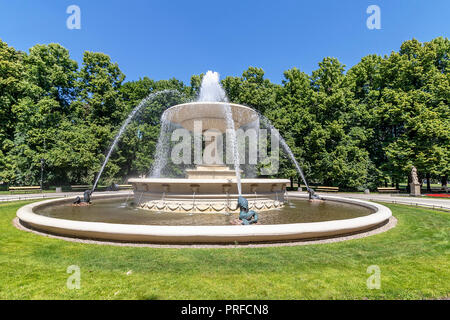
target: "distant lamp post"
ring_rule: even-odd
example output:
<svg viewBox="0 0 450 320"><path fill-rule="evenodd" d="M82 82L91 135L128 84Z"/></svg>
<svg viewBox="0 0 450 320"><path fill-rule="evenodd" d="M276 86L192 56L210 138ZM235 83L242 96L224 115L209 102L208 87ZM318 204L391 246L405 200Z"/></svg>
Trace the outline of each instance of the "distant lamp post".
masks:
<svg viewBox="0 0 450 320"><path fill-rule="evenodd" d="M44 163L45 161L42 157L41 159L41 171L40 186L42 192L43 190L43 181L44 167Z"/></svg>

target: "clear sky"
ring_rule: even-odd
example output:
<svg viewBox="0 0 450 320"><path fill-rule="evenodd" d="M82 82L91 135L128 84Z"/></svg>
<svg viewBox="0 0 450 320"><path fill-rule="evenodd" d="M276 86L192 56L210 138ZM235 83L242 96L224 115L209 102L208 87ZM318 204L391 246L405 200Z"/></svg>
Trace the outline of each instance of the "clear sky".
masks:
<svg viewBox="0 0 450 320"><path fill-rule="evenodd" d="M156 80L176 77L188 84L191 75L213 70L219 72L223 76L240 76L249 66L262 67L271 81L280 83L285 70L294 67L308 73L317 68L317 64L323 57L334 56L349 67L357 63L363 56L373 53L383 55L399 49L401 42L414 37L420 41L428 41L438 36L448 37L450 28L450 0L372 0L327 0L302 1L298 0L229 0L225 1L205 0L197 1L145 0L0 0L0 38L15 48L26 51L35 44L58 43L69 49L73 59L81 63L83 50L105 52L118 64L130 81L146 76ZM70 30L66 27L67 7L74 4L81 8L81 30ZM366 20L371 15L365 12L369 5L378 5L381 11L381 29L368 30Z"/></svg>

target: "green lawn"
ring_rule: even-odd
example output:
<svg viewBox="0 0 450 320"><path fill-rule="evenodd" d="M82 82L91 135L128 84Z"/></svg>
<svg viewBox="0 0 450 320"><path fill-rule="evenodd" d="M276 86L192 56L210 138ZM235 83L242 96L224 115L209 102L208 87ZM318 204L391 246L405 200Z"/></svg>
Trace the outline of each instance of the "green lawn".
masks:
<svg viewBox="0 0 450 320"><path fill-rule="evenodd" d="M388 204L398 219L397 227L387 232L366 238L338 243L290 247L223 249L165 249L92 245L75 243L44 237L18 230L10 224L18 208L28 202L0 203L0 299L365 299L415 299L448 297L450 293L450 213ZM78 265L81 269L81 290L70 290L66 288L67 268L71 265ZM366 281L369 276L366 272L369 265L378 265L381 270L381 290L367 290Z"/></svg>

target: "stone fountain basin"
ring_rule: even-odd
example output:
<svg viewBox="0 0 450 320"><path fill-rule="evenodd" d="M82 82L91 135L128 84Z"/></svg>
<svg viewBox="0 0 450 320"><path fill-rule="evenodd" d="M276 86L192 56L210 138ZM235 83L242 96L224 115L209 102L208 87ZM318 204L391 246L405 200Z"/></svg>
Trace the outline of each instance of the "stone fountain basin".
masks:
<svg viewBox="0 0 450 320"><path fill-rule="evenodd" d="M392 216L391 210L380 204L354 199L350 199L334 196L322 196L326 200L338 201L370 208L376 211L372 214L357 218L320 222L269 225L231 226L165 226L120 224L96 222L89 222L69 220L47 217L34 213L35 209L58 204L69 203L75 198L55 199L43 201L26 205L20 208L17 212L19 223L26 227L47 233L77 238L126 242L167 243L231 243L266 242L313 239L333 237L366 231L382 225ZM123 198L123 195L102 195L93 197L93 202L97 199L116 198ZM306 193L289 197L293 198L307 198Z"/></svg>
<svg viewBox="0 0 450 320"><path fill-rule="evenodd" d="M201 121L202 125L202 130L215 129L223 133L226 132L227 126L225 118L224 106L226 105L230 106L231 111L236 130L237 129L244 125L250 123L259 119L258 114L251 108L239 104L220 102L190 102L192 103L179 104L166 109L168 120L179 124L189 131L194 131L194 123L197 121Z"/></svg>
<svg viewBox="0 0 450 320"><path fill-rule="evenodd" d="M224 171L215 171L214 166L206 167L205 165L205 169L191 171L196 172L205 172L209 173L206 179L178 178L132 178L127 181L133 185L135 202L141 208L153 211L166 211L162 208L168 206L167 211L206 213L227 212L238 212L237 203L238 193L236 178L227 178L222 177ZM250 209L257 210L267 210L282 207L284 202L284 195L286 190L286 186L290 181L286 179L241 179L242 195L249 200L256 199L262 206ZM213 177L209 172L217 172L217 176ZM234 171L227 169L234 175ZM193 203L195 197L195 206ZM161 208L161 203L164 203Z"/></svg>

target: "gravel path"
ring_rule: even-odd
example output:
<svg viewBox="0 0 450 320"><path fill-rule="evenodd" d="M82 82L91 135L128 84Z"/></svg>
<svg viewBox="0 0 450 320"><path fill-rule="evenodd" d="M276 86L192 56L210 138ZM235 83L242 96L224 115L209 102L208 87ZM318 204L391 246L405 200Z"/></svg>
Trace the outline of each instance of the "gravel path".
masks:
<svg viewBox="0 0 450 320"><path fill-rule="evenodd" d="M373 193L369 194L359 193L348 193L335 192L331 193L319 193L317 194L329 195L333 195L340 196L346 198L360 199L370 201L382 202L404 204L409 205L426 207L434 209L450 210L450 199L445 199L443 198L437 199L422 197L414 197L406 195L390 194L383 194ZM294 196L300 194L307 194L304 192L289 192L288 195Z"/></svg>
<svg viewBox="0 0 450 320"><path fill-rule="evenodd" d="M0 202L14 201L27 200L34 200L43 199L60 198L73 197L78 196L83 197L83 190L78 192L73 192L51 193L44 193L12 194L4 194L0 195ZM126 195L128 194L132 194L132 191L128 190L124 190L122 191L113 191L99 192L95 192L94 195L122 194Z"/></svg>

